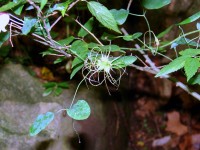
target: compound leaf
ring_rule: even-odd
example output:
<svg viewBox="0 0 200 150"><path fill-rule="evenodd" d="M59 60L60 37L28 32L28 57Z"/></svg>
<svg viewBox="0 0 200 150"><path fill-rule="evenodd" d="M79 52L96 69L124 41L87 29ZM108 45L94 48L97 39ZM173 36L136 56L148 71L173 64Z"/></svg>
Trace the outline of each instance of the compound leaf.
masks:
<svg viewBox="0 0 200 150"><path fill-rule="evenodd" d="M195 85L193 84L199 84L200 86L200 74L195 75L193 78L192 77L189 81L189 84Z"/></svg>
<svg viewBox="0 0 200 150"><path fill-rule="evenodd" d="M200 54L200 49L193 49L189 48L191 49L186 49L184 50L179 52L180 55L188 56L186 55L191 56L195 56Z"/></svg>
<svg viewBox="0 0 200 150"><path fill-rule="evenodd" d="M163 76L176 71L182 68L183 67L184 67L185 62L186 58L190 57L188 56L183 56L179 57L175 59L167 65L162 68L155 77L158 77Z"/></svg>

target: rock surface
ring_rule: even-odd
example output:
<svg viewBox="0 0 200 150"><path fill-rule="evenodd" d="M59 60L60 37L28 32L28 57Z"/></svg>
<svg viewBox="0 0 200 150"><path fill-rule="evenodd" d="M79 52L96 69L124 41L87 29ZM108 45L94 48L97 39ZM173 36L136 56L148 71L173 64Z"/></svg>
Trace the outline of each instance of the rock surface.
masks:
<svg viewBox="0 0 200 150"><path fill-rule="evenodd" d="M120 149L120 144L116 145L113 141L118 141L113 139L112 131L116 129L106 124L107 120L112 121L105 116L113 117L113 116L106 114L106 109L110 109L109 104L104 108L102 100L105 97L96 89L90 88L90 91L84 86L79 89L76 99L83 99L87 100L91 108L92 113L89 119L82 121L78 121L74 122L74 126L80 135L82 143L78 145L78 138L74 131L72 121L66 114L62 112L56 115L55 118L47 128L36 136L32 137L29 136L29 128L39 113L40 114L49 111L55 112L63 108L69 107L72 97L73 97L76 85L70 84L70 89L64 91L62 95L58 97L52 96L42 97L43 90L42 84L39 80L33 77L27 72L25 68L17 64L7 64L7 65L0 67L0 149L3 150L73 150L77 149L98 150L106 150L111 142L116 149ZM111 131L111 134L106 133ZM118 139L118 137L114 136ZM122 139L121 143L123 143Z"/></svg>

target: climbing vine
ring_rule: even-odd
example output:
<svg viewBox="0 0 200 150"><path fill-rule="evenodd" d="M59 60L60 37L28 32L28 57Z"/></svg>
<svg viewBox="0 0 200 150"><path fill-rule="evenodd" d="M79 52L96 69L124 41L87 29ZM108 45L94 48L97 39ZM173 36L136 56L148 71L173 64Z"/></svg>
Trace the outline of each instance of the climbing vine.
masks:
<svg viewBox="0 0 200 150"><path fill-rule="evenodd" d="M199 72L200 62L200 51L199 47L200 37L200 23L197 22L200 17L200 11L194 14L188 18L177 24L169 27L164 31L157 35L152 31L146 14L149 9L158 9L171 3L171 0L141 0L141 5L144 10L142 14L134 14L129 10L133 0L129 1L126 9L109 9L98 1L74 0L63 0L62 2L50 0L14 0L12 1L3 2L0 8L0 45L2 48L4 42L9 41L12 47L14 47L12 40L13 36L23 35L24 36L32 36L35 41L49 47L49 49L42 52L42 56L50 55L54 55L59 58L53 63L59 63L67 59L72 59L70 80L78 72L82 72L83 79L78 86L71 104L69 108L59 110L55 113L49 112L38 116L30 128L30 135L35 136L51 122L56 114L62 111L66 111L69 117L75 120L83 120L88 118L91 112L89 104L84 100L78 100L74 103L78 88L83 81L93 86L98 86L104 84L109 92L108 83L118 88L122 77L128 66L149 73L155 74L155 77L166 78L173 81L179 87L200 101L200 95L196 92L189 89L188 84L200 84L200 76ZM70 19L80 27L76 35L67 33L66 37L60 40L55 40L53 33L53 28L62 20ZM138 32L131 34L122 26L130 15L141 17L145 20L148 30L144 33ZM69 13L80 3L85 6L87 11L91 13L91 18L82 25L75 13ZM46 90L42 96L46 96L55 90L55 95L59 95L62 91L62 88L67 88L68 84L52 82L45 85ZM171 41L162 41L162 37L167 34L172 30L173 26L178 26L180 30L179 36ZM154 57L161 56L168 59L169 63L162 67L158 66L150 59L149 55L153 55ZM171 73L183 69L187 80L187 85L179 81L173 77ZM186 33L183 31L182 26L196 21L196 30L190 31ZM123 43L130 42L135 43L132 48L124 47L114 44L116 39L123 41ZM168 49L173 49L177 58L171 58L165 54ZM99 35L95 35L94 29L102 28L102 26L107 30ZM188 48L183 49L179 52L175 49L180 45L184 45ZM25 15L29 11L36 12L36 15ZM98 21L100 26L93 26ZM193 35L193 40L187 37ZM127 51L131 52L131 55L127 55ZM138 56L136 52L140 54Z"/></svg>

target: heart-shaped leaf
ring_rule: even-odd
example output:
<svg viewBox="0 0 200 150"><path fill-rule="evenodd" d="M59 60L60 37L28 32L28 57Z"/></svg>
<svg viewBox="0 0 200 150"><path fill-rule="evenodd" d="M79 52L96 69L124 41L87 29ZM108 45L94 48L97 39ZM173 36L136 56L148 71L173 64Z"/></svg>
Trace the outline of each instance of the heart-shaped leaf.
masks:
<svg viewBox="0 0 200 150"><path fill-rule="evenodd" d="M87 119L90 115L91 112L90 107L86 101L84 100L78 100L77 103L76 103L73 105L72 106L70 109L67 109L67 114L72 118L76 120L83 120Z"/></svg>
<svg viewBox="0 0 200 150"><path fill-rule="evenodd" d="M47 125L51 123L50 122L54 119L54 113L50 112L45 113L47 114L42 114L38 115L38 116L34 122L31 126L29 130L30 136L34 136L36 135L41 131L46 128Z"/></svg>

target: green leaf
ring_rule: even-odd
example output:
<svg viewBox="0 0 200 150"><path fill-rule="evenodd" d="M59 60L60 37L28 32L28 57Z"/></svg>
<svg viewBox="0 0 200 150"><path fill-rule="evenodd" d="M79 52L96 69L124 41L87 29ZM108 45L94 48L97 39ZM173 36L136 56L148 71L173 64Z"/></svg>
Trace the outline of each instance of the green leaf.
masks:
<svg viewBox="0 0 200 150"><path fill-rule="evenodd" d="M9 32L1 32L0 35L0 48L2 46L4 42L8 40L10 36Z"/></svg>
<svg viewBox="0 0 200 150"><path fill-rule="evenodd" d="M79 58L83 60L87 57L88 49L88 44L87 43L80 40L76 40L78 41L73 42L71 46L71 49L70 49L72 53L79 57Z"/></svg>
<svg viewBox="0 0 200 150"><path fill-rule="evenodd" d="M20 5L25 4L25 1L23 0L18 1L17 3L13 2L10 2L0 7L0 12L4 12L13 8Z"/></svg>
<svg viewBox="0 0 200 150"><path fill-rule="evenodd" d="M117 23L110 11L104 6L103 5L99 3L94 1L91 1L87 3L87 6L92 15L96 17L96 18L101 24L107 28L117 32L120 33L121 33L119 29L118 28Z"/></svg>
<svg viewBox="0 0 200 150"><path fill-rule="evenodd" d="M61 57L60 57L56 59L53 63L56 64L63 62L66 58L65 56Z"/></svg>
<svg viewBox="0 0 200 150"><path fill-rule="evenodd" d="M69 45L75 38L72 36L69 37L65 39L59 40L58 43L64 46L65 45Z"/></svg>
<svg viewBox="0 0 200 150"><path fill-rule="evenodd" d="M114 9L110 10L110 11L114 17L117 22L118 25L122 25L126 20L129 14L129 11L124 9L116 10L117 9Z"/></svg>
<svg viewBox="0 0 200 150"><path fill-rule="evenodd" d="M170 32L173 26L172 24L171 26L166 29L162 32L157 35L157 38L161 38Z"/></svg>
<svg viewBox="0 0 200 150"><path fill-rule="evenodd" d="M123 36L123 39L126 41L132 41L140 37L142 34L141 32L137 32L137 33L132 34L134 35L129 35Z"/></svg>
<svg viewBox="0 0 200 150"><path fill-rule="evenodd" d="M194 14L188 18L177 24L178 25L182 25L190 23L195 21L200 18L200 11Z"/></svg>
<svg viewBox="0 0 200 150"><path fill-rule="evenodd" d="M91 49L99 47L100 45L96 43L92 42L91 41L88 45L88 48L92 48Z"/></svg>
<svg viewBox="0 0 200 150"><path fill-rule="evenodd" d="M176 71L184 67L185 62L188 57L189 56L183 56L179 57L175 59L167 65L162 68L159 72L160 73L157 73L155 77L158 77L163 76Z"/></svg>
<svg viewBox="0 0 200 150"><path fill-rule="evenodd" d="M196 42L187 38L182 38L184 37L177 39L175 42L176 44L181 45L186 45L198 47L197 46L199 47L199 44Z"/></svg>
<svg viewBox="0 0 200 150"><path fill-rule="evenodd" d="M47 55L55 54L59 54L59 53L55 51L51 48L50 47L47 51L41 52L42 56L43 57Z"/></svg>
<svg viewBox="0 0 200 150"><path fill-rule="evenodd" d="M189 48L191 49L186 49L182 51L179 52L180 55L187 56L192 56L190 57L195 56L200 54L200 49L193 49Z"/></svg>
<svg viewBox="0 0 200 150"><path fill-rule="evenodd" d="M53 88L49 88L45 89L45 90L42 95L44 97L49 95L53 92Z"/></svg>
<svg viewBox="0 0 200 150"><path fill-rule="evenodd" d="M59 88L60 87L65 89L69 88L69 84L66 82L61 82L57 84Z"/></svg>
<svg viewBox="0 0 200 150"><path fill-rule="evenodd" d="M41 0L40 5L40 9L42 10L46 4L47 4L48 0Z"/></svg>
<svg viewBox="0 0 200 150"><path fill-rule="evenodd" d="M81 70L84 65L82 62L81 64L79 64L74 67L72 72L70 76L70 79L72 79L76 73L80 70Z"/></svg>
<svg viewBox="0 0 200 150"><path fill-rule="evenodd" d="M22 33L25 35L27 35L35 25L37 23L37 19L25 17L24 19L24 23L22 29Z"/></svg>
<svg viewBox="0 0 200 150"><path fill-rule="evenodd" d="M30 136L34 136L36 135L41 131L46 128L47 125L51 123L54 118L54 113L50 112L45 113L47 114L42 114L38 115L38 116L34 122L31 126L29 130L29 132Z"/></svg>
<svg viewBox="0 0 200 150"><path fill-rule="evenodd" d="M24 7L24 5L18 5L20 6L16 6L13 10L16 15L21 15L22 11Z"/></svg>
<svg viewBox="0 0 200 150"><path fill-rule="evenodd" d="M184 69L187 77L187 81L191 80L189 79L191 78L195 75L198 70L198 69L200 65L200 63L198 59L196 58L187 58L185 62Z"/></svg>
<svg viewBox="0 0 200 150"><path fill-rule="evenodd" d="M72 68L73 68L77 65L83 63L83 60L78 57L75 57L73 61L72 62Z"/></svg>
<svg viewBox="0 0 200 150"><path fill-rule="evenodd" d="M171 4L171 0L142 0L142 5L147 9L158 9L169 4L170 2Z"/></svg>
<svg viewBox="0 0 200 150"><path fill-rule="evenodd" d="M90 115L91 112L90 107L86 101L84 100L78 100L77 103L76 103L69 109L67 109L67 113L69 117L73 118L75 120L83 120L87 119Z"/></svg>
<svg viewBox="0 0 200 150"><path fill-rule="evenodd" d="M60 11L63 17L64 17L66 11L69 5L73 0L67 0L66 2L60 3L54 5L51 11L55 11L56 10Z"/></svg>
<svg viewBox="0 0 200 150"><path fill-rule="evenodd" d="M93 27L94 19L93 17L89 19L84 25L84 26L88 31L92 31ZM78 36L81 37L85 37L88 33L85 29L81 28L78 33Z"/></svg>
<svg viewBox="0 0 200 150"><path fill-rule="evenodd" d="M61 87L57 87L54 91L54 95L57 96L58 96L62 93L63 89Z"/></svg>
<svg viewBox="0 0 200 150"><path fill-rule="evenodd" d="M195 75L193 78L192 77L189 81L189 84L195 85L193 84L199 84L200 86L200 74Z"/></svg>
<svg viewBox="0 0 200 150"><path fill-rule="evenodd" d="M123 56L118 58L112 62L113 68L119 69L117 68L123 68L128 66L134 63L137 59L135 56Z"/></svg>
<svg viewBox="0 0 200 150"><path fill-rule="evenodd" d="M112 40L118 37L115 37L117 36L104 32L102 36L101 35L101 40L111 41Z"/></svg>
<svg viewBox="0 0 200 150"><path fill-rule="evenodd" d="M43 87L47 88L54 87L58 84L55 82L46 82L48 83L44 83L43 86Z"/></svg>
<svg viewBox="0 0 200 150"><path fill-rule="evenodd" d="M125 53L125 51L121 50L119 46L117 45L106 45L104 46L100 46L100 49L96 49L98 52L98 50L104 52L120 52Z"/></svg>

